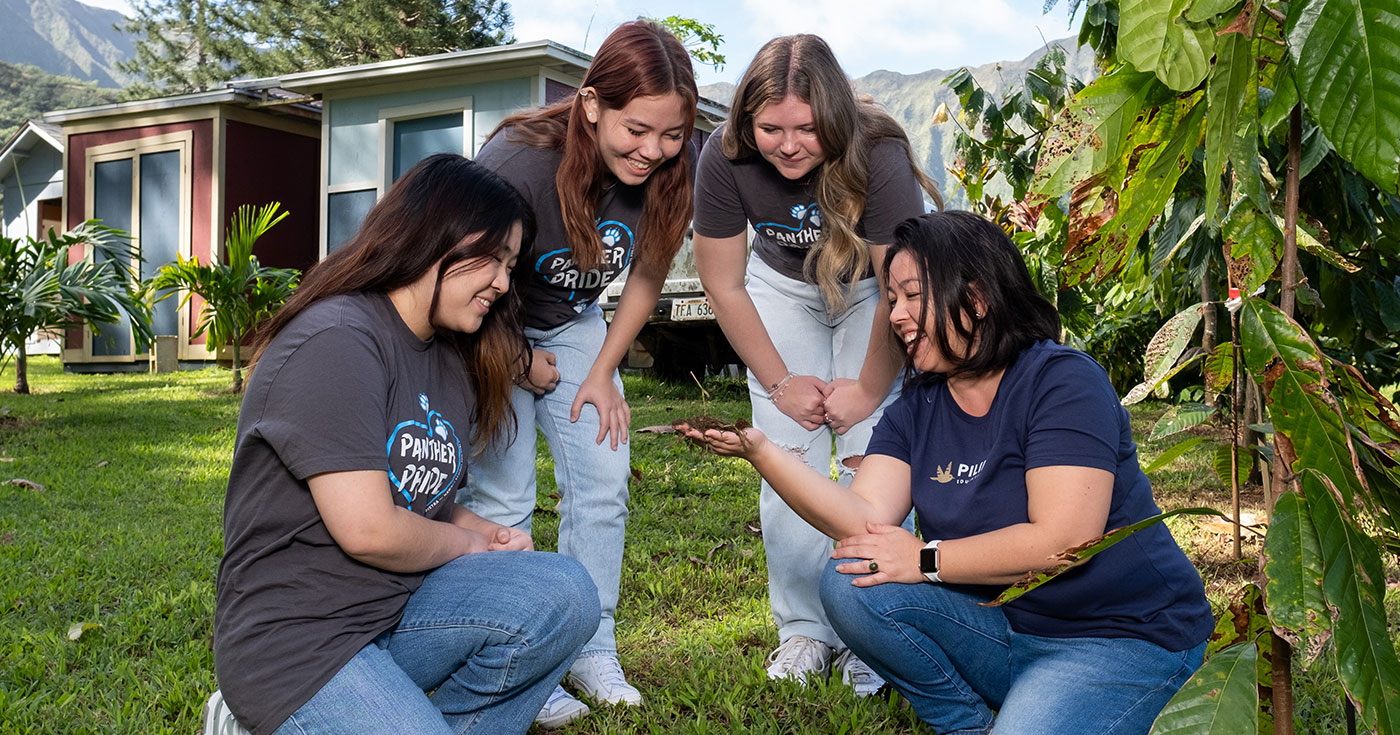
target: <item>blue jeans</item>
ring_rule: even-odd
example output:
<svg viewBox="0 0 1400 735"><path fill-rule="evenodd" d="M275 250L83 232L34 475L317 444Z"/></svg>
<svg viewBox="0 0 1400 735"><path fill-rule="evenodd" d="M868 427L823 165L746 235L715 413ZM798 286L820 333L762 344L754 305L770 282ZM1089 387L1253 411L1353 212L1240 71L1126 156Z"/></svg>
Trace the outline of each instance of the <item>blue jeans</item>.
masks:
<svg viewBox="0 0 1400 735"><path fill-rule="evenodd" d="M822 600L838 633L851 649L909 699L917 715L942 735L996 732L1000 735L1144 735L1167 702L1201 664L1206 643L1175 653L1145 640L1117 638L1050 638L1013 632L1000 608L977 606L991 598L980 589L956 585L887 583L864 589L851 585L852 576L835 571L838 560L828 564L821 583Z"/></svg>
<svg viewBox="0 0 1400 735"><path fill-rule="evenodd" d="M398 625L369 643L326 684L275 731L275 735L311 735L353 733L451 734L456 733L524 733L598 622L596 591L578 562L553 553L497 551L462 556L428 574L420 588L411 595Z"/></svg>
<svg viewBox="0 0 1400 735"><path fill-rule="evenodd" d="M468 484L459 492L458 501L483 518L529 532L536 501L536 426L543 434L555 461L555 478L561 498L559 504L558 552L581 562L597 587L601 614L596 633L580 655L616 654L615 613L618 604L630 475L630 445L620 443L614 452L608 440L598 445L599 416L594 404L584 404L578 422L569 422L571 408L581 384L596 360L608 328L596 303L566 323L550 330L525 329L532 347L553 352L561 377L555 389L540 396L516 386L511 398L518 425L516 439L507 447L493 447L469 460ZM621 394L622 380L614 370L613 382Z"/></svg>
<svg viewBox="0 0 1400 735"><path fill-rule="evenodd" d="M880 293L874 276L855 283L845 312L829 316L819 287L778 273L754 254L748 262L748 293L777 351L791 371L829 381L838 378L858 379L865 359ZM761 482L759 509L767 564L770 604L781 641L800 634L841 649L841 643L828 620L819 596L819 583L834 542L795 513L765 480ZM840 484L849 486L855 473L843 460L862 456L884 409L899 395L899 380L895 381L881 405L869 416L839 436L825 426L809 431L773 406L765 389L750 370L748 380L754 425L778 446L798 454L816 471L826 477L831 471L834 442ZM905 524L912 532L912 514Z"/></svg>

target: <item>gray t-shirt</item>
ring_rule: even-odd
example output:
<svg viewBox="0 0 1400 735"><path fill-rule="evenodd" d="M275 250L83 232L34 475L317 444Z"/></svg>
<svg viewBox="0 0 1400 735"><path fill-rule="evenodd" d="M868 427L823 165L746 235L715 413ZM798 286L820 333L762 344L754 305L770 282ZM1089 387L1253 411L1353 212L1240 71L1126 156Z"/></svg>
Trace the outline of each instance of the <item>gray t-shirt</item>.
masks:
<svg viewBox="0 0 1400 735"><path fill-rule="evenodd" d="M387 469L395 503L425 517L446 519L456 491L465 480L474 398L460 356L445 341L417 339L384 294L353 294L325 299L299 314L272 340L253 372L242 404L224 510L225 553L218 574L214 637L216 669L223 694L235 714L257 735L272 732L322 687L367 643L397 623L411 593L417 589L426 573L394 573L367 565L347 556L328 533L310 493L306 478L324 472Z"/></svg>
<svg viewBox="0 0 1400 735"><path fill-rule="evenodd" d="M821 238L822 216L816 199L815 172L800 180L788 180L758 154L732 161L722 154L723 125L710 136L700 156L696 180L694 231L704 237L727 238L744 232L746 222L754 227L753 250L774 270L796 280L809 281L802 270L810 247ZM890 244L895 227L905 219L924 213L923 194L901 143L885 139L875 144L869 155L869 177L865 207L857 228L857 233L876 246Z"/></svg>
<svg viewBox="0 0 1400 735"><path fill-rule="evenodd" d="M530 251L520 255L519 263L529 268L531 274L521 294L526 310L526 326L538 329L551 329L566 322L595 302L605 287L630 264L634 253L634 237L642 215L645 191L643 185L631 186L615 183L604 191L596 207L596 227L604 246L601 266L584 272L575 264L564 226L555 175L562 160L562 151L550 148L538 148L509 140L510 130L496 134L480 149L475 160L501 175L517 189L533 209L537 220L537 233Z"/></svg>

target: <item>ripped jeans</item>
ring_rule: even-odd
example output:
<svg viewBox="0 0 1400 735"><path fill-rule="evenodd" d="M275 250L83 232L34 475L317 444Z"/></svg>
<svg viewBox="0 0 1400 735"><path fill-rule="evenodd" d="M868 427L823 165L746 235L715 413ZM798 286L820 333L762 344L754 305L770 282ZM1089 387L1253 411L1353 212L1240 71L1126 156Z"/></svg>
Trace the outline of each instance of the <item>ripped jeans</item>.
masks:
<svg viewBox="0 0 1400 735"><path fill-rule="evenodd" d="M749 259L747 290L772 341L790 371L829 381L838 378L858 379L865 357L876 309L882 295L873 276L854 285L845 312L828 316L819 287L778 273L755 254ZM819 597L820 582L834 542L796 515L765 480L760 493L760 517L767 560L770 603L781 641L796 635L807 636L839 649L844 648L829 622ZM751 371L748 375L753 424L778 446L798 454L815 470L825 476L831 471L834 443L840 482L848 487L855 473L843 460L863 456L874 428L886 407L898 396L900 380L896 380L882 404L870 416L839 436L825 426L811 432L777 409L769 399L767 392ZM912 514L903 525L912 530Z"/></svg>

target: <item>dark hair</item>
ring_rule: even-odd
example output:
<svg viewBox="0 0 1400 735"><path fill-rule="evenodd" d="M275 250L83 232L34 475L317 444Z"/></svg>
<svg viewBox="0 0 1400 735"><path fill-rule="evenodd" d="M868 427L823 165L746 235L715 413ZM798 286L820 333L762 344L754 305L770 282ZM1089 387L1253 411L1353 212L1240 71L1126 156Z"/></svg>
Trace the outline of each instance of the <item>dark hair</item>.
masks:
<svg viewBox="0 0 1400 735"><path fill-rule="evenodd" d="M386 293L411 284L436 267L436 283L431 307L436 310L442 278L456 263L495 255L504 247L515 224L522 226L522 252L534 240L534 213L515 189L494 172L457 154L437 154L424 159L407 171L370 210L354 237L308 271L290 300L252 335L253 364L279 332L307 307L333 296L357 292ZM530 350L523 331L518 275L526 269L517 269L510 288L487 313L479 329L471 334L440 330L435 338L448 340L462 357L476 393L474 441L478 451L493 441L510 436L514 430L514 415L509 403L515 377L528 362Z"/></svg>
<svg viewBox="0 0 1400 735"><path fill-rule="evenodd" d="M928 213L905 220L896 229L883 263L887 274L895 256L904 252L913 258L919 277L924 307L919 327L954 368L947 376L979 376L1011 366L1021 351L1042 340L1060 341L1061 324L1057 309L1036 290L1020 253L1000 227L981 216L963 210ZM966 345L973 346L969 354L955 355L949 342L949 325ZM912 379L914 372L908 356L905 361ZM983 315L977 319L980 300Z"/></svg>
<svg viewBox="0 0 1400 735"><path fill-rule="evenodd" d="M604 253L596 225L596 205L603 191L608 169L599 152L596 128L583 111L583 97L575 93L555 104L506 117L492 132L490 138L505 130L508 138L534 147L562 149L562 159L555 177L566 235L575 261L585 270L597 267ZM688 52L675 36L654 22L640 20L621 24L605 39L587 69L579 89L593 87L603 108L619 110L636 98L677 94L687 115L682 141L692 138L698 93ZM692 212L691 160L685 145L679 154L662 164L647 178L642 216L637 237L636 266L664 275L681 244Z"/></svg>

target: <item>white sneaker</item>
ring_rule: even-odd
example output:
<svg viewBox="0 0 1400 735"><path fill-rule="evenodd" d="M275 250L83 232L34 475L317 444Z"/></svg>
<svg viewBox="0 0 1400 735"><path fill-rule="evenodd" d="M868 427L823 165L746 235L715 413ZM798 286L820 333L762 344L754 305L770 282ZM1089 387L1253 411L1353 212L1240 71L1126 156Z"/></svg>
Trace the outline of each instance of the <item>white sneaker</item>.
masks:
<svg viewBox="0 0 1400 735"><path fill-rule="evenodd" d="M201 735L249 735L249 731L239 723L224 701L220 690L216 689L207 701L203 709L202 718L203 725Z"/></svg>
<svg viewBox="0 0 1400 735"><path fill-rule="evenodd" d="M590 711L587 705L565 691L562 687L557 685L536 717L534 722L546 729L555 729L588 715Z"/></svg>
<svg viewBox="0 0 1400 735"><path fill-rule="evenodd" d="M867 697L875 694L887 683L884 679L853 653L850 649L846 649L833 661L833 669L840 673L841 682L853 688L856 697Z"/></svg>
<svg viewBox="0 0 1400 735"><path fill-rule="evenodd" d="M578 658L570 669L567 678L580 692L596 702L612 704L625 704L631 706L640 706L643 702L641 693L626 681L625 675L615 655L597 655Z"/></svg>
<svg viewBox="0 0 1400 735"><path fill-rule="evenodd" d="M810 675L824 676L829 672L832 648L823 642L801 635L794 635L784 641L768 656L766 669L768 678L773 680L787 678L803 681Z"/></svg>

